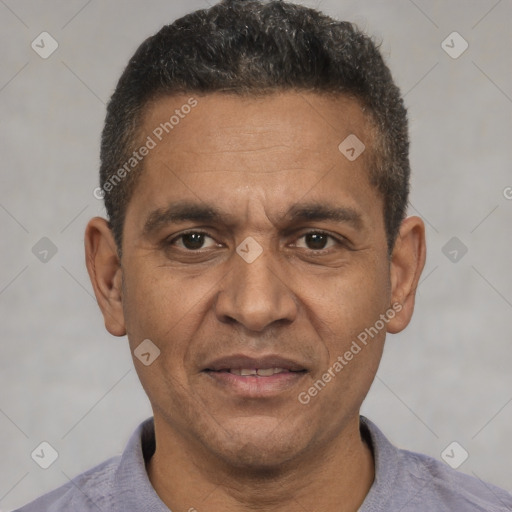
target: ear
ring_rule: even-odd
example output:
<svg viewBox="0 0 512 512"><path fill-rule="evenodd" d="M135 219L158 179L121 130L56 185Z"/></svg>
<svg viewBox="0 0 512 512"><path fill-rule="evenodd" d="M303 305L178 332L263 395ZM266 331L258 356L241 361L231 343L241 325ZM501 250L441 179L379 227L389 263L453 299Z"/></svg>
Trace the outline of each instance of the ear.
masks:
<svg viewBox="0 0 512 512"><path fill-rule="evenodd" d="M109 333L115 336L124 336L126 332L122 302L122 269L113 235L107 221L99 216L89 220L85 233L85 243L86 265L96 298L104 318L105 326Z"/></svg>
<svg viewBox="0 0 512 512"><path fill-rule="evenodd" d="M387 332L392 333L397 333L403 330L410 322L414 309L416 291L420 277L424 267L426 256L425 225L419 217L413 216L405 219L402 223L392 252L390 273L391 287L391 304L397 304L393 309L397 312L394 318L387 323ZM401 310L397 305L401 304Z"/></svg>

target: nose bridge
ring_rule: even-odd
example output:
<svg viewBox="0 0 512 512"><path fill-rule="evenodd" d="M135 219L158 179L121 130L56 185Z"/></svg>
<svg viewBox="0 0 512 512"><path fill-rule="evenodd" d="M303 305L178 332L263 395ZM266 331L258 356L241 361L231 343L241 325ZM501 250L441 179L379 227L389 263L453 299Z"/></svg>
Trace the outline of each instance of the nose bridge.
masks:
<svg viewBox="0 0 512 512"><path fill-rule="evenodd" d="M237 254L233 254L232 268L226 277L216 303L216 313L221 321L234 320L253 331L262 331L269 325L277 321L293 321L296 314L296 305L293 292L286 284L279 275L280 271L277 259L272 257L272 250L263 248L252 239L246 239L237 249Z"/></svg>

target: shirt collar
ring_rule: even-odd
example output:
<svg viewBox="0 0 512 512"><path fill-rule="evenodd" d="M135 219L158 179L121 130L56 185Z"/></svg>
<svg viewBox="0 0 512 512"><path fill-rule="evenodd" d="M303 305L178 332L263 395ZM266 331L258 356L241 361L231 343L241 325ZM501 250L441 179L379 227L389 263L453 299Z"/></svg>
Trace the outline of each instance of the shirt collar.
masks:
<svg viewBox="0 0 512 512"><path fill-rule="evenodd" d="M140 425L132 435L124 451L117 469L113 484L115 488L113 494L119 497L116 504L115 512L126 512L126 510L144 510L150 512L169 512L169 510L161 500L152 486L146 470L146 461L150 459L155 450L155 438L153 418L149 418Z"/></svg>
<svg viewBox="0 0 512 512"><path fill-rule="evenodd" d="M361 415L360 420L360 429L362 437L366 440L372 450L374 459L375 469L375 474L374 481L359 511L364 512L372 510L385 510L384 498L392 495L399 485L396 481L399 477L400 464L399 457L399 451L385 436L375 424L365 417Z"/></svg>

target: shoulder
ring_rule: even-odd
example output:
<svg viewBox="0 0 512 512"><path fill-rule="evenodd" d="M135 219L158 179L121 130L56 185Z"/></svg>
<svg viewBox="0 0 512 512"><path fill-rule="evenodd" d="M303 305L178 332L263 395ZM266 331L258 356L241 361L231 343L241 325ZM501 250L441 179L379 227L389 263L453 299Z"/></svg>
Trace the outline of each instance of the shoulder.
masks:
<svg viewBox="0 0 512 512"><path fill-rule="evenodd" d="M147 475L145 467L145 460L150 458L155 448L154 428L153 419L149 418L137 427L130 439L122 455L111 458L99 465L81 474L61 487L39 498L14 512L51 512L76 511L85 512L103 510L124 512L126 510L153 510L158 511L167 510L152 487Z"/></svg>
<svg viewBox="0 0 512 512"><path fill-rule="evenodd" d="M411 498L411 504L416 510L420 503L427 504L439 511L445 511L462 510L470 512L499 512L512 511L512 495L493 485L470 475L462 473L431 457L425 455L404 450L399 450L399 456L407 473L404 481L414 486L417 495Z"/></svg>
<svg viewBox="0 0 512 512"><path fill-rule="evenodd" d="M57 512L73 510L86 511L108 510L112 505L114 482L115 476L121 456L110 459L83 473L64 485L40 497L34 501L15 511L16 512Z"/></svg>
<svg viewBox="0 0 512 512"><path fill-rule="evenodd" d="M371 421L361 417L361 431L372 445L375 461L375 481L360 512L377 512L386 510L400 510L404 512L421 512L425 511L448 512L458 511L473 512L512 512L512 495L501 489L472 476L456 471L444 463L426 455L405 450L393 446L380 430Z"/></svg>

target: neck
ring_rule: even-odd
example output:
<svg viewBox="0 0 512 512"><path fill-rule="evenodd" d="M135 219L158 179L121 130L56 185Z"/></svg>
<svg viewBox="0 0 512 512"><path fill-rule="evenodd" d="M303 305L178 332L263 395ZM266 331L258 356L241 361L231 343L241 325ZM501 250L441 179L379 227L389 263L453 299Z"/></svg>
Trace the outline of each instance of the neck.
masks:
<svg viewBox="0 0 512 512"><path fill-rule="evenodd" d="M356 512L363 502L374 480L374 463L371 449L360 435L358 416L334 439L312 449L277 467L257 470L230 466L213 455L198 452L202 448L190 446L190 441L171 433L167 426L155 418L156 451L147 465L149 479L160 498L171 510L222 512L246 512L263 509L274 512L282 512L300 509L333 512Z"/></svg>

